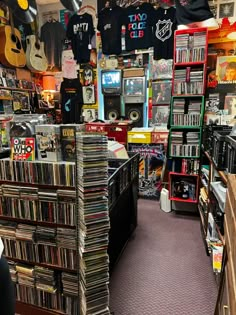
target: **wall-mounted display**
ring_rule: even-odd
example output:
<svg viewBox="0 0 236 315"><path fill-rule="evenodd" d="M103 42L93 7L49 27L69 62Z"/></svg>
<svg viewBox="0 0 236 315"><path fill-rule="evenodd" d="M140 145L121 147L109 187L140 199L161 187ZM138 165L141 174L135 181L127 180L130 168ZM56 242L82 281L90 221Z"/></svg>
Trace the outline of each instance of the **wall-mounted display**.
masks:
<svg viewBox="0 0 236 315"><path fill-rule="evenodd" d="M152 83L152 104L155 105L164 104L168 105L170 103L171 93L171 81L166 81L166 80L164 81L157 81Z"/></svg>

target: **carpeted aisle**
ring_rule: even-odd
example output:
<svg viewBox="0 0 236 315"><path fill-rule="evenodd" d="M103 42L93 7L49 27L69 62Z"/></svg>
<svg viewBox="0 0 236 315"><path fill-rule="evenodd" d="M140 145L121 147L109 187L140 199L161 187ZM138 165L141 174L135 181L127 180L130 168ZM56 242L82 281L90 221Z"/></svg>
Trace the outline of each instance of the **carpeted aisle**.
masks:
<svg viewBox="0 0 236 315"><path fill-rule="evenodd" d="M156 201L144 200L139 200L138 220L139 224L133 237L126 248L111 277L110 286L110 308L114 315L213 315L217 294L217 289L210 263L210 258L206 255L200 232L199 220L197 217L178 215L174 213L166 214L159 209L159 203Z"/></svg>

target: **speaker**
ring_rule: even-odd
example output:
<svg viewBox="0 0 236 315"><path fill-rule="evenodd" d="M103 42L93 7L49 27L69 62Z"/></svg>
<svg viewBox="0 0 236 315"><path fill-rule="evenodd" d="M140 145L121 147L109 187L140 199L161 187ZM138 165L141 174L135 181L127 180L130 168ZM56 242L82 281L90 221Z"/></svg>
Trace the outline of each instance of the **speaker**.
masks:
<svg viewBox="0 0 236 315"><path fill-rule="evenodd" d="M109 96L104 95L104 116L106 120L116 120L120 118L121 114L121 102L120 97L119 95Z"/></svg>
<svg viewBox="0 0 236 315"><path fill-rule="evenodd" d="M139 104L125 104L125 115L126 119L131 120L133 123L134 127L143 127L144 123L143 118L143 104L141 103Z"/></svg>

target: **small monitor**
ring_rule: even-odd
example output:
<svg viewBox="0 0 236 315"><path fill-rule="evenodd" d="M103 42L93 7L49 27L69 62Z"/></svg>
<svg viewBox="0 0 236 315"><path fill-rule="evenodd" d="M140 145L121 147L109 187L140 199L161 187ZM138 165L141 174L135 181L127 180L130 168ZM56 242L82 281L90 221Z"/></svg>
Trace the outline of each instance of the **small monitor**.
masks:
<svg viewBox="0 0 236 315"><path fill-rule="evenodd" d="M123 81L123 92L124 102L127 103L143 103L145 102L146 94L146 78L145 76L143 77L134 77L124 78Z"/></svg>
<svg viewBox="0 0 236 315"><path fill-rule="evenodd" d="M122 71L118 69L114 69L116 70L102 70L101 76L102 92L104 94L114 95L118 95L121 94L122 88Z"/></svg>

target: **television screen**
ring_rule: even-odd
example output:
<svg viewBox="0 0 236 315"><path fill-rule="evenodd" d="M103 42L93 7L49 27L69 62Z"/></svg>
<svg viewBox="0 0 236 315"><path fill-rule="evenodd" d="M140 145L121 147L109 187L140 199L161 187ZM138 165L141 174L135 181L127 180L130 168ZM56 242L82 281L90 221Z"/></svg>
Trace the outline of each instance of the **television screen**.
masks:
<svg viewBox="0 0 236 315"><path fill-rule="evenodd" d="M103 91L109 89L114 89L118 91L120 91L121 87L121 71L119 70L113 70L109 71L103 71L102 74L102 87Z"/></svg>
<svg viewBox="0 0 236 315"><path fill-rule="evenodd" d="M127 96L141 96L145 94L144 87L144 77L139 77L141 78L128 78L124 79L124 95Z"/></svg>

